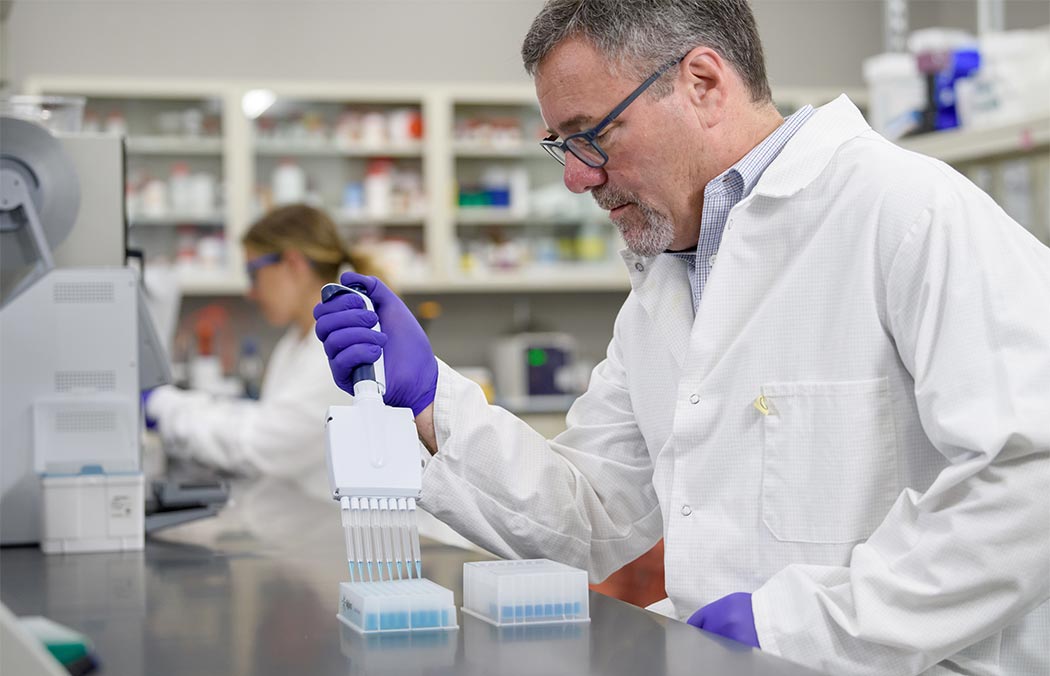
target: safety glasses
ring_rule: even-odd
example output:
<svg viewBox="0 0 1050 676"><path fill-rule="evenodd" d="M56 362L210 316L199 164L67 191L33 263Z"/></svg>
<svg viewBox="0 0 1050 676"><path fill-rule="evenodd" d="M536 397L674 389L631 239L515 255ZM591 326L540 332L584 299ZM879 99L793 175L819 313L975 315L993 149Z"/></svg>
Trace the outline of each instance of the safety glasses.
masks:
<svg viewBox="0 0 1050 676"><path fill-rule="evenodd" d="M247 261L245 265L246 272L250 281L253 286L256 282L258 271L263 268L276 263L280 261L282 257L282 253L276 252L274 253L264 254Z"/></svg>

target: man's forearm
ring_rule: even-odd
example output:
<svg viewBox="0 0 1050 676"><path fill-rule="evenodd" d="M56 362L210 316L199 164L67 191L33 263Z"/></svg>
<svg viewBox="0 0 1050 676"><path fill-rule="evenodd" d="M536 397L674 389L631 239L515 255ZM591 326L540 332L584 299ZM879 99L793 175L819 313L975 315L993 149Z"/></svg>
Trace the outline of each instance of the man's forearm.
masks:
<svg viewBox="0 0 1050 676"><path fill-rule="evenodd" d="M434 422L434 404L430 403L419 415L415 417L418 438L433 456L438 452Z"/></svg>

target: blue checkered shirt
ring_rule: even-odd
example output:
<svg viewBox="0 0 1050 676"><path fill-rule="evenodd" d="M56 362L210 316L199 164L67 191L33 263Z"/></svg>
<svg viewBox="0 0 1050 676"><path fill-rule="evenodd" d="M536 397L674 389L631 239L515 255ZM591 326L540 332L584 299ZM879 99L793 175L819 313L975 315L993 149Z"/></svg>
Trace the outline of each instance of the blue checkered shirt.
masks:
<svg viewBox="0 0 1050 676"><path fill-rule="evenodd" d="M725 224L731 209L751 192L761 176L787 143L815 111L813 107L807 105L791 115L777 129L730 168L709 182L705 188L699 240L695 252L673 252L669 254L687 261L690 270L691 286L694 314L698 309L702 294L711 270L715 264Z"/></svg>

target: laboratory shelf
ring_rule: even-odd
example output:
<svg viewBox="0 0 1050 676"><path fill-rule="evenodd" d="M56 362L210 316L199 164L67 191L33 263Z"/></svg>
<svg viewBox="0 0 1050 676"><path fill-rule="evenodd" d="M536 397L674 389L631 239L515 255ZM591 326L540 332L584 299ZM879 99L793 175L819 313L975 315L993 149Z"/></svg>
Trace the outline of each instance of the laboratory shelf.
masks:
<svg viewBox="0 0 1050 676"><path fill-rule="evenodd" d="M522 143L504 146L461 141L453 144L452 151L455 156L462 158L494 159L499 158L543 158L548 156L538 143Z"/></svg>
<svg viewBox="0 0 1050 676"><path fill-rule="evenodd" d="M592 213L561 188L562 169L548 159L535 140L544 128L531 84L428 82L390 86L372 83L246 79L157 79L31 76L24 82L27 94L80 94L122 104L131 133L127 142L128 154L150 176L165 175L164 163L174 157L215 174L221 181L222 208L220 214L173 214L149 219L139 214L128 220L149 243L169 248L158 253L172 259L178 240L164 229L180 225L221 228L226 247L218 269L192 266L179 274L184 294L226 296L247 290L240 247L233 245L256 218L272 172L285 157L300 163L338 224L351 239L372 227L382 229L381 238L409 240L419 258L390 273L404 292L420 294L477 294L627 292L628 276L618 260L562 262L497 272L461 269L459 252L498 243L490 230L505 227L504 235L523 241L525 250L543 240L572 238L569 228L579 228L576 240L593 237L594 225L611 228L604 215ZM284 136L279 124L275 132L259 133L258 121L243 114L242 105L246 93L263 88L275 92L279 102L265 114L279 122L290 122L297 111L331 120L348 108L364 113L407 107L420 112L425 133L422 139L352 145L337 141L331 130ZM339 212L346 184L363 179L370 158L392 158L398 171L419 174L427 212L376 218ZM456 187L484 187L487 174L528 173L529 199L540 199L551 213L521 215L522 209L459 208ZM162 113L196 106L217 119L214 131L158 133ZM837 90L778 91L778 100L820 103L839 94ZM1037 143L1045 143L1047 122L1043 119L1033 135ZM601 236L607 250L615 233Z"/></svg>
<svg viewBox="0 0 1050 676"><path fill-rule="evenodd" d="M560 292L602 292L629 291L630 285L626 270L620 265L598 265L576 268L560 265L538 266L502 273L480 273L439 280L407 280L399 282L398 289L406 294L417 293L449 294Z"/></svg>
<svg viewBox="0 0 1050 676"><path fill-rule="evenodd" d="M480 207L459 209L454 217L458 226L488 226L492 225L521 226L548 226L569 225L578 226L586 222L603 222L607 220L606 216L600 213L586 218L578 215L550 216L516 214L509 209Z"/></svg>
<svg viewBox="0 0 1050 676"><path fill-rule="evenodd" d="M246 276L234 274L222 268L210 269L204 269L187 267L178 269L179 287L183 295L194 296L220 296L241 295L249 291Z"/></svg>
<svg viewBox="0 0 1050 676"><path fill-rule="evenodd" d="M223 213L213 213L211 214L168 214L160 216L133 216L128 218L128 225L132 227L169 227L185 225L213 227L222 227L226 221Z"/></svg>
<svg viewBox="0 0 1050 676"><path fill-rule="evenodd" d="M160 136L129 136L125 143L127 153L141 155L173 155L177 156L192 155L221 155L223 148L223 139L219 137Z"/></svg>
<svg viewBox="0 0 1050 676"><path fill-rule="evenodd" d="M349 227L382 227L386 226L395 227L424 227L426 220L426 216L422 214L412 214L394 215L382 217L373 217L342 214L337 210L331 208L330 212L337 225Z"/></svg>
<svg viewBox="0 0 1050 676"><path fill-rule="evenodd" d="M257 139L255 143L255 152L262 156L296 156L369 158L374 157L421 157L423 152L423 143L392 144L361 146L343 146L330 139L292 141L265 139Z"/></svg>
<svg viewBox="0 0 1050 676"><path fill-rule="evenodd" d="M904 148L940 159L949 163L956 163L983 160L994 157L1024 153L1050 146L1050 116L1044 115L1000 126L981 129L958 129L932 133L904 139L898 142Z"/></svg>
<svg viewBox="0 0 1050 676"><path fill-rule="evenodd" d="M462 208L457 211L455 217L457 223L463 225L488 225L492 224L505 225L521 225L542 220L537 218L516 213L508 208L498 208L476 207L474 208Z"/></svg>

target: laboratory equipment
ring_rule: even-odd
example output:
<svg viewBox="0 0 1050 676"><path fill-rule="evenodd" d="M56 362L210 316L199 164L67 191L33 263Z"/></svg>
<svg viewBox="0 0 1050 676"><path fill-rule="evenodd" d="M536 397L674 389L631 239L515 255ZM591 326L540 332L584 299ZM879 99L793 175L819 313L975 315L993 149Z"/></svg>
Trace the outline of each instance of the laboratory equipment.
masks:
<svg viewBox="0 0 1050 676"><path fill-rule="evenodd" d="M463 611L497 626L570 622L590 622L587 571L546 559L473 562L464 563L463 570L464 605Z"/></svg>
<svg viewBox="0 0 1050 676"><path fill-rule="evenodd" d="M509 408L520 410L545 406L567 406L581 389L576 357L577 349L576 341L571 335L557 332L523 332L500 338L496 341L492 350L492 364L498 403Z"/></svg>
<svg viewBox="0 0 1050 676"><path fill-rule="evenodd" d="M189 461L172 458L168 462L166 477L152 481L145 499L145 532L150 533L198 519L216 515L229 499L229 482L214 474L211 469Z"/></svg>
<svg viewBox="0 0 1050 676"><path fill-rule="evenodd" d="M410 409L386 406L382 397L387 387L382 353L375 363L358 366L351 374L355 400L353 406L329 407L326 419L327 459L332 497L340 502L351 582L422 578L422 566L415 508L421 489L421 461L413 414ZM373 304L361 287L327 284L321 290L322 302L344 293L356 293L363 299L367 309L372 310ZM371 328L380 332L379 323Z"/></svg>
<svg viewBox="0 0 1050 676"><path fill-rule="evenodd" d="M0 673L37 674L43 676L65 676L69 673L48 649L4 604L0 602L0 643L4 648L0 653Z"/></svg>
<svg viewBox="0 0 1050 676"><path fill-rule="evenodd" d="M919 129L926 103L926 85L920 73L914 54L893 52L880 54L866 59L863 64L864 77L869 89L869 120L876 131L891 140L896 140Z"/></svg>
<svg viewBox="0 0 1050 676"><path fill-rule="evenodd" d="M58 473L50 466L41 478L41 525L40 548L45 553L66 553L135 550L142 549L144 544L144 485L142 472L116 473L76 469L74 473L66 475Z"/></svg>
<svg viewBox="0 0 1050 676"><path fill-rule="evenodd" d="M0 544L43 542L45 551L142 547L142 528L130 540L123 532L128 518L142 520L139 392L170 380L166 356L149 317L135 271L124 265L128 255L123 210L124 181L123 140L118 137L55 133L25 119L0 116L0 135L4 143L0 169L0 285L4 290L0 303L0 367L0 411L3 448L0 465ZM103 499L102 494L116 499L116 508L106 511L102 521L79 521L71 531L79 501ZM98 490L100 476L112 485L105 491ZM125 514L124 505L137 514Z"/></svg>
<svg viewBox="0 0 1050 676"><path fill-rule="evenodd" d="M340 602L338 619L361 633L398 631L449 630L458 628L453 592L427 579L408 579L368 582L340 583Z"/></svg>

